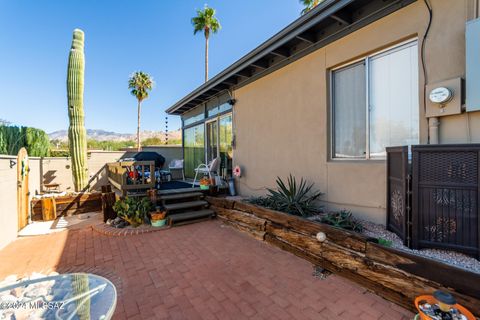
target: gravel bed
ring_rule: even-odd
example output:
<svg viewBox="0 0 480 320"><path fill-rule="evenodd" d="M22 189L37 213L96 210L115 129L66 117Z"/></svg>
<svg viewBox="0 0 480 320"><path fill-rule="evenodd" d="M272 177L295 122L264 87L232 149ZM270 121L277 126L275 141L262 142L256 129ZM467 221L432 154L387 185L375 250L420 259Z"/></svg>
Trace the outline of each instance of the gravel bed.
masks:
<svg viewBox="0 0 480 320"><path fill-rule="evenodd" d="M459 252L436 249L423 249L417 250L411 249L403 245L403 241L395 234L389 231L382 225L363 220L357 219L356 220L363 225L363 230L362 234L368 237L381 238L392 242L392 248L398 249L410 253L420 256L432 259L457 267L462 268L475 273L480 273L480 261L474 258ZM313 221L320 222L321 220L321 215L309 217L308 219Z"/></svg>
<svg viewBox="0 0 480 320"><path fill-rule="evenodd" d="M362 220L357 220L363 225L364 229L363 234L370 237L381 238L392 241L392 247L401 250L421 256L433 259L458 267L466 269L480 274L480 261L465 254L453 251L436 249L425 249L415 250L404 246L402 240L395 234L385 229L385 226Z"/></svg>

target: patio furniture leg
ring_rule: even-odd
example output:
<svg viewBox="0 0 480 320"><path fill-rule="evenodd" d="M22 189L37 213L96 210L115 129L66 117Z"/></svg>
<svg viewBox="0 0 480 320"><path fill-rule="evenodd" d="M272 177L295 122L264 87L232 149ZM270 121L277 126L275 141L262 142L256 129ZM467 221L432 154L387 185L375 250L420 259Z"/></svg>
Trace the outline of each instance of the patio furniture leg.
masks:
<svg viewBox="0 0 480 320"><path fill-rule="evenodd" d="M198 174L198 170L197 169L195 175L194 180L192 186L193 189L195 186L196 179Z"/></svg>

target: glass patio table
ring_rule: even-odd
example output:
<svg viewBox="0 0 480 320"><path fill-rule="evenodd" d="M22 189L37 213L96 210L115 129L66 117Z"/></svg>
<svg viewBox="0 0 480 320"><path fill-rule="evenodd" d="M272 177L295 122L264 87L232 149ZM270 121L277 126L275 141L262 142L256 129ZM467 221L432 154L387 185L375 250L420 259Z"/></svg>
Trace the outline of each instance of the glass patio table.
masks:
<svg viewBox="0 0 480 320"><path fill-rule="evenodd" d="M45 277L18 282L0 289L0 319L53 319L64 320L111 319L117 303L117 294L115 286L107 279L93 274L79 273L71 273Z"/></svg>

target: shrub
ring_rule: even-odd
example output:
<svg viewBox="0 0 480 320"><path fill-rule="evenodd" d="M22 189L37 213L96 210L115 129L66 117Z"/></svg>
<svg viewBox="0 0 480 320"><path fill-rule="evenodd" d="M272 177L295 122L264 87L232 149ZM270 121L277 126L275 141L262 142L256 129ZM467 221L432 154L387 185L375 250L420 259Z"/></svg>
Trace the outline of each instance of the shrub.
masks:
<svg viewBox="0 0 480 320"><path fill-rule="evenodd" d="M151 201L147 198L132 198L126 197L126 198L119 200L114 204L113 208L119 217L129 222L132 226L136 227L144 222L150 212L153 208Z"/></svg>
<svg viewBox="0 0 480 320"><path fill-rule="evenodd" d="M277 185L277 189L268 189L268 194L264 197L251 198L248 202L294 215L306 217L321 212L321 207L314 203L322 194L321 192L313 191L314 184L309 184L302 178L298 184L296 178L290 175L286 183L280 178L278 176L276 181Z"/></svg>
<svg viewBox="0 0 480 320"><path fill-rule="evenodd" d="M70 157L70 153L69 150L51 150L50 152L50 156L53 157Z"/></svg>
<svg viewBox="0 0 480 320"><path fill-rule="evenodd" d="M337 212L330 212L326 214L322 217L321 222L340 228L357 232L363 232L363 226L358 222L354 219L351 212L347 210L342 210Z"/></svg>
<svg viewBox="0 0 480 320"><path fill-rule="evenodd" d="M49 156L50 150L50 144L48 136L43 130L27 127L8 126L0 125L0 154L16 155L21 148L25 147L30 157L31 156L42 157Z"/></svg>
<svg viewBox="0 0 480 320"><path fill-rule="evenodd" d="M378 238L378 244L388 247L392 247L393 245L393 241L386 239L382 238Z"/></svg>

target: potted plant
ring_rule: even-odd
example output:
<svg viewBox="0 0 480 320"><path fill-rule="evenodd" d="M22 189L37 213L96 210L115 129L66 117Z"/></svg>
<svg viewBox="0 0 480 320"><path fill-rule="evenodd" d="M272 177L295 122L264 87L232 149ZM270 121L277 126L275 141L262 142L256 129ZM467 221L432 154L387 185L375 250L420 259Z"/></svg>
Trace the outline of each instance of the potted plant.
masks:
<svg viewBox="0 0 480 320"><path fill-rule="evenodd" d="M164 208L160 207L156 207L156 210L153 212L151 212L151 225L154 227L161 227L165 225L166 223L166 216L167 212Z"/></svg>
<svg viewBox="0 0 480 320"><path fill-rule="evenodd" d="M203 190L209 190L210 186L210 179L206 178L208 177L204 177L200 180L199 184L200 182L200 189Z"/></svg>

